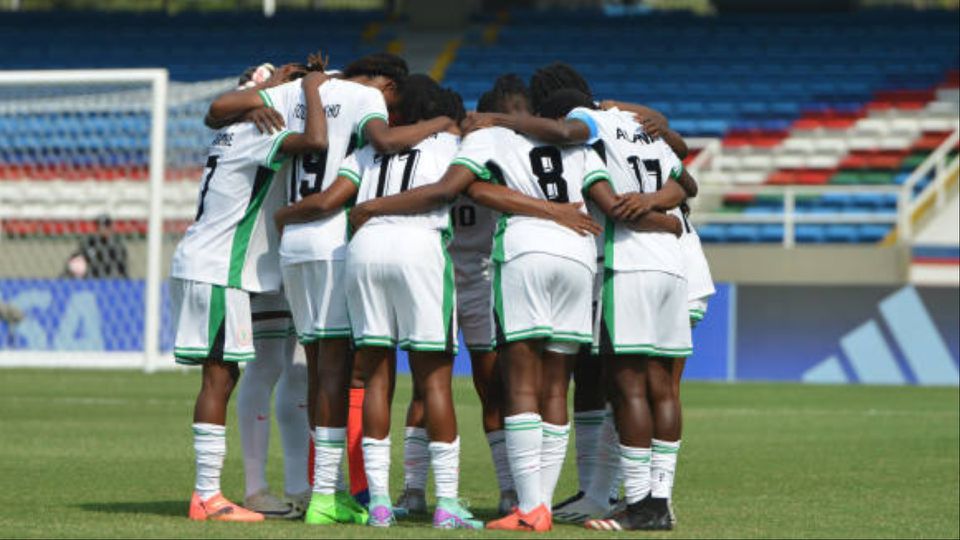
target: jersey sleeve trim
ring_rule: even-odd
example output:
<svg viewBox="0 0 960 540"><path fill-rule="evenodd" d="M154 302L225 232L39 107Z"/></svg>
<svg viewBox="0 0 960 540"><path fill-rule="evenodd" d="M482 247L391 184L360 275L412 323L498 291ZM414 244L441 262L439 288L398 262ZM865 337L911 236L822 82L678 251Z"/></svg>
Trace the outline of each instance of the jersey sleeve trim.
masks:
<svg viewBox="0 0 960 540"><path fill-rule="evenodd" d="M589 133L589 138L586 144L592 144L599 139L599 130L595 120L585 111L575 109L569 113L566 117L567 120L575 120L583 122L588 127Z"/></svg>
<svg viewBox="0 0 960 540"><path fill-rule="evenodd" d="M277 135L265 160L265 162L268 167L276 169L282 164L283 160L281 156L280 149L284 140L294 132L286 130L281 132Z"/></svg>
<svg viewBox="0 0 960 540"><path fill-rule="evenodd" d="M680 178L684 169L682 163L679 163L675 168L671 170L670 175L669 175L671 178L678 179Z"/></svg>
<svg viewBox="0 0 960 540"><path fill-rule="evenodd" d="M268 93L264 90L258 90L258 94L262 100L265 106L269 107L274 108L274 104Z"/></svg>
<svg viewBox="0 0 960 540"><path fill-rule="evenodd" d="M355 186L359 187L361 183L361 178L355 171L348 169L344 168L340 168L337 173L338 176L344 177L351 181Z"/></svg>
<svg viewBox="0 0 960 540"><path fill-rule="evenodd" d="M364 132L366 124L371 120L379 118L383 120L384 122L389 123L388 119L384 114L377 112L369 113L360 120L357 127L357 148L362 148L366 143Z"/></svg>
<svg viewBox="0 0 960 540"><path fill-rule="evenodd" d="M590 172L584 177L582 191L585 192L594 184L599 181L610 181L610 177L608 172L602 169L598 169Z"/></svg>
<svg viewBox="0 0 960 540"><path fill-rule="evenodd" d="M466 157L459 157L454 159L451 165L460 165L466 167L478 177L486 181L490 180L492 176L489 169L481 165Z"/></svg>

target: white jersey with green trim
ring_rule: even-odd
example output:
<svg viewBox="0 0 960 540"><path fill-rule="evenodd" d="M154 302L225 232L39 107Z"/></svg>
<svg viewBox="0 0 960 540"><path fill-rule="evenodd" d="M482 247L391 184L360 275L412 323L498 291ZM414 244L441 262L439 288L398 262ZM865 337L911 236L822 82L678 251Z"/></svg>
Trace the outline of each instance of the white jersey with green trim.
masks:
<svg viewBox="0 0 960 540"><path fill-rule="evenodd" d="M282 183L273 179L286 170L279 150L282 142L291 132L284 131L270 135L261 134L252 123L239 123L217 131L209 148L205 169L201 178L197 216L176 248L172 262L171 277L257 292L279 291L281 281L278 254L279 236L272 220L273 213L283 205L284 192Z"/></svg>
<svg viewBox="0 0 960 540"><path fill-rule="evenodd" d="M294 157L287 178L287 200L291 205L306 196L326 189L333 183L344 159L356 149L365 146L363 134L367 122L376 117L388 122L388 112L382 93L375 88L339 79L329 79L318 88L325 111L328 146L327 151L319 154ZM348 237L348 222L345 210L326 218L308 223L287 225L284 230L280 251L281 260L284 265L320 260L342 260L345 256ZM275 108L285 117L287 128L296 131L304 131L307 112L301 81L294 81L261 91L261 96L266 104Z"/></svg>
<svg viewBox="0 0 960 540"><path fill-rule="evenodd" d="M369 145L345 159L338 174L348 178L358 186L357 204L381 197L397 194L418 187L435 183L440 180L457 152L460 137L449 133L438 133L428 137L410 149L396 154L388 155L379 154ZM451 233L449 207L445 206L422 214L376 216L370 219L363 227L382 225L403 225Z"/></svg>
<svg viewBox="0 0 960 540"><path fill-rule="evenodd" d="M615 108L603 111L580 107L569 112L567 119L583 121L590 130L589 144L602 156L609 170L613 188L617 195L634 192L649 193L659 190L668 179L679 177L683 170L682 162L662 139L651 137L635 119L633 114ZM684 277L684 265L679 241L673 234L652 232L638 233L619 223L606 219L603 256L605 267L617 270L649 270L665 272Z"/></svg>
<svg viewBox="0 0 960 540"><path fill-rule="evenodd" d="M561 203L583 201L582 190L597 181L609 179L609 175L602 161L594 151L585 146L561 148L543 143L504 128L495 127L475 131L465 138L453 164L465 166L482 179L501 183L530 197ZM494 237L492 256L494 261L505 262L526 253L539 252L569 258L583 264L593 273L596 268L596 247L591 236L583 236L553 221L518 215L502 215L499 220Z"/></svg>

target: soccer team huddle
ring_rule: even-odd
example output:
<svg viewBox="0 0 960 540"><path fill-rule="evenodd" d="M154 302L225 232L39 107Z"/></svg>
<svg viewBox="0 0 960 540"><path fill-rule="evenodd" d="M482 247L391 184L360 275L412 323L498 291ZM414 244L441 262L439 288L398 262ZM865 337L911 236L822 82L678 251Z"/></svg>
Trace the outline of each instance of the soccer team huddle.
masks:
<svg viewBox="0 0 960 540"><path fill-rule="evenodd" d="M326 58L311 54L306 63L250 68L237 89L214 99L205 122L216 131L201 180L197 216L175 251L171 275L178 363L203 365L203 380L194 411L195 488L188 516L194 520L260 521L267 517L301 518L313 525L348 523L387 528L408 515L427 513L426 482L432 468L436 498L432 524L437 528L549 531L555 520L607 531L671 529L675 521L671 500L681 435L680 380L685 358L692 353L691 327L703 318L714 287L698 237L688 221L686 199L696 196L697 184L681 164L688 148L659 112L637 104L595 99L586 80L567 64L553 63L537 70L528 83L512 73L499 77L468 114L459 95L421 74L410 74L405 60L384 52L359 58L340 71L326 71ZM499 519L481 523L459 498L460 445L451 382L460 331L467 347L500 493ZM414 387L404 435L404 490L396 502L390 498L390 418L398 348L408 352ZM220 492L228 401L248 360L237 404L247 484L243 506L229 501ZM276 387L276 414L284 447L285 498L270 495L265 476L271 395ZM554 491L566 457L571 424L567 398L571 377L575 383L573 411L579 492L554 504ZM295 338L303 345L306 362L294 362Z"/></svg>

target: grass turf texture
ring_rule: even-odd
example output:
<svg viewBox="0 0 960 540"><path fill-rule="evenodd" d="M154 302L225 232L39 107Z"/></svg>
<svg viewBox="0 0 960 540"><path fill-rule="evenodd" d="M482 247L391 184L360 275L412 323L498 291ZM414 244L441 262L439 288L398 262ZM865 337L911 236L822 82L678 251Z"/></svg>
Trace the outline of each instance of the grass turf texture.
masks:
<svg viewBox="0 0 960 540"><path fill-rule="evenodd" d="M676 495L680 527L667 537L960 537L960 432L960 396L957 389L896 387L825 387L792 385L684 383L685 428ZM146 375L135 372L2 370L0 376L0 537L199 537L382 538L510 536L506 533L431 530L428 521L403 521L390 531L348 526L318 528L290 522L255 524L192 523L185 518L194 475L190 425L193 400L200 382L197 371ZM489 520L496 505L497 487L486 443L479 426L479 405L468 379L456 379L455 392L462 437L461 492L479 516ZM242 499L242 459L235 414L231 412L223 492L235 500ZM402 421L411 386L405 375L398 384L393 419L394 448L391 485L395 494L402 486ZM268 474L276 493L282 485L281 450L275 425ZM573 440L557 493L558 500L575 491ZM562 525L556 527L553 536L598 538L610 535Z"/></svg>

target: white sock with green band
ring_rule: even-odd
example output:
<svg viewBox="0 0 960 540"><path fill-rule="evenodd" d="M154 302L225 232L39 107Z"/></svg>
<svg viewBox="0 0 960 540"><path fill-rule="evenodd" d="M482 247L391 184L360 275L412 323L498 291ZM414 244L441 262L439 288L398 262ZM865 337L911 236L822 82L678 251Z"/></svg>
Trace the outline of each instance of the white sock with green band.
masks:
<svg viewBox="0 0 960 540"><path fill-rule="evenodd" d="M577 412L574 413L574 425L579 491L586 492L589 488L591 479L597 460L597 451L600 440L600 436L606 411L603 409Z"/></svg>
<svg viewBox="0 0 960 540"><path fill-rule="evenodd" d="M560 476L568 445L570 424L558 425L542 422L543 430L541 456L541 502L548 507L552 507L552 501L557 482Z"/></svg>
<svg viewBox="0 0 960 540"><path fill-rule="evenodd" d="M193 431L196 466L195 490L201 499L205 501L220 492L220 479L226 452L225 426L207 423L195 423L191 425Z"/></svg>
<svg viewBox="0 0 960 540"><path fill-rule="evenodd" d="M651 448L643 448L627 446L620 444L620 465L624 480L625 496L627 504L632 504L644 498L650 493L651 479L650 463L651 459Z"/></svg>
<svg viewBox="0 0 960 540"><path fill-rule="evenodd" d="M384 439L377 439L369 437L362 437L363 456L370 497L384 497L389 498L389 485L390 453L391 449L389 436Z"/></svg>
<svg viewBox="0 0 960 540"><path fill-rule="evenodd" d="M677 462L681 441L671 442L653 439L652 446L651 472L652 476L652 497L671 499Z"/></svg>
<svg viewBox="0 0 960 540"><path fill-rule="evenodd" d="M427 447L430 443L426 429L417 427L406 427L404 441L404 489L412 489L425 490L430 463L430 454Z"/></svg>
<svg viewBox="0 0 960 540"><path fill-rule="evenodd" d="M487 439L491 452L493 462L499 486L501 492L515 489L513 480L510 469L505 440L505 430L497 430L486 434Z"/></svg>
<svg viewBox="0 0 960 540"><path fill-rule="evenodd" d="M512 476L517 490L520 511L526 513L531 511L541 503L541 465L542 443L542 428L541 415L534 413L520 413L505 418L506 445Z"/></svg>
<svg viewBox="0 0 960 540"><path fill-rule="evenodd" d="M313 492L318 494L333 495L337 489L345 446L346 428L337 428L316 426L314 440L315 450L315 468Z"/></svg>

